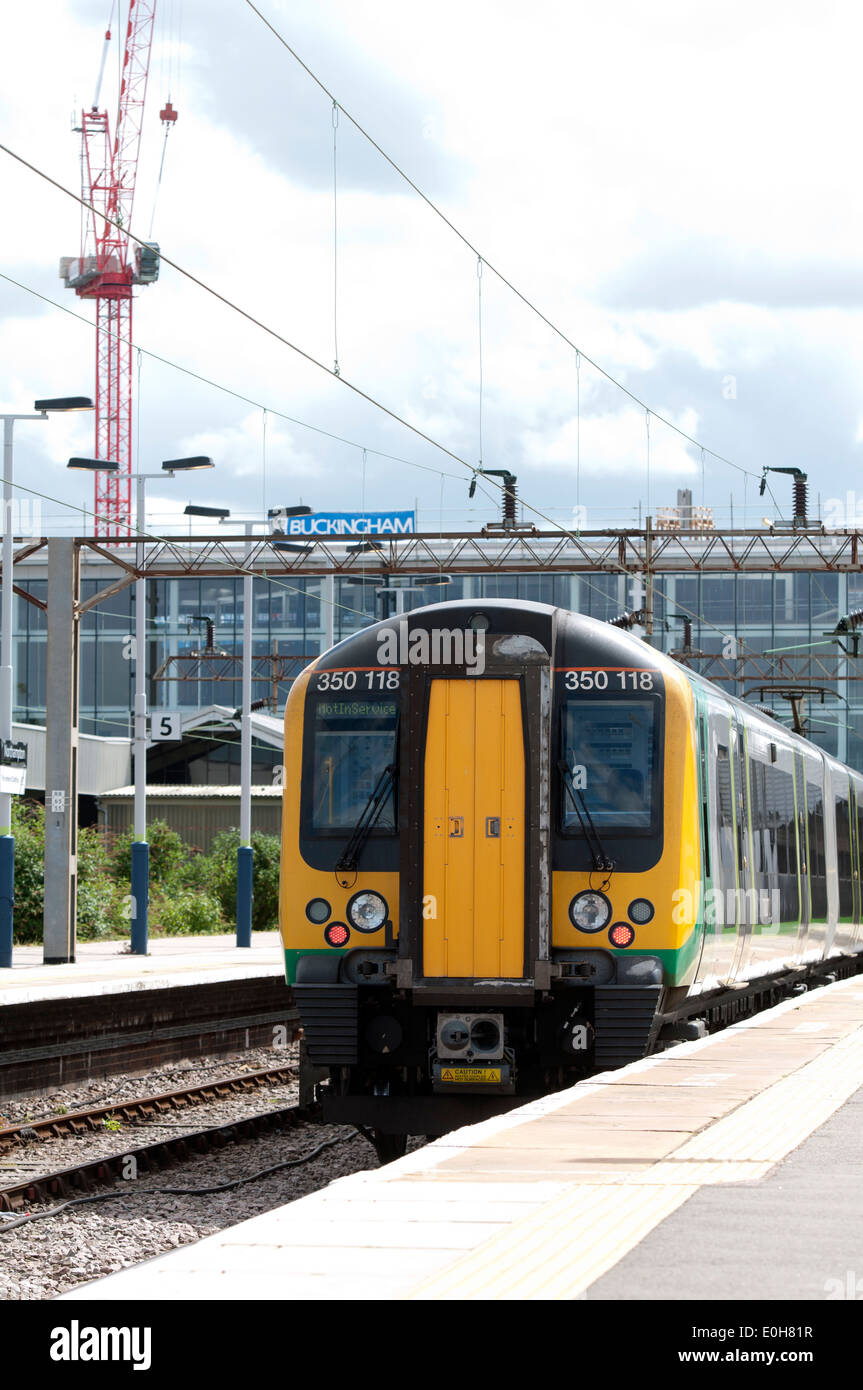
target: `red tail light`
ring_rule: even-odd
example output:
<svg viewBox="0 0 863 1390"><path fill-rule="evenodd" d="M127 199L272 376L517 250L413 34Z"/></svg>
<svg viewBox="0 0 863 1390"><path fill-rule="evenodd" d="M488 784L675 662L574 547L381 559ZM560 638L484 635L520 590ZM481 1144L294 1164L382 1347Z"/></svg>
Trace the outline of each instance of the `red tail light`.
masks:
<svg viewBox="0 0 863 1390"><path fill-rule="evenodd" d="M635 930L627 923L617 922L610 930L608 935L612 945L619 948L624 948L630 946L635 938Z"/></svg>

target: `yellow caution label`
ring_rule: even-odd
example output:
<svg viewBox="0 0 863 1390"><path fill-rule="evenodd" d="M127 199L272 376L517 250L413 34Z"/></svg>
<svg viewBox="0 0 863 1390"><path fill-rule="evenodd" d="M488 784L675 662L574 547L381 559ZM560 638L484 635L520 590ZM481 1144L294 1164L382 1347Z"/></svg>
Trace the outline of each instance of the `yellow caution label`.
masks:
<svg viewBox="0 0 863 1390"><path fill-rule="evenodd" d="M484 1083L501 1084L501 1068L474 1068L460 1067L451 1069L442 1069L441 1082L462 1083Z"/></svg>

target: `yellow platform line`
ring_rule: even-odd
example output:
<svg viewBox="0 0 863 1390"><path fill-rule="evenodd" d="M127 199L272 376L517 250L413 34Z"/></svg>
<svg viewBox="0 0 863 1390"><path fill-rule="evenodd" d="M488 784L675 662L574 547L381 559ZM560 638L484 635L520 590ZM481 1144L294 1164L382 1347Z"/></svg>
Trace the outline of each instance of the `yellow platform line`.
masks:
<svg viewBox="0 0 863 1390"><path fill-rule="evenodd" d="M818 1129L860 1086L863 1081L863 1026L831 1046L829 1050L691 1138L644 1173L627 1177L617 1184L581 1186L551 1201L408 1291L409 1300L543 1299L564 1300L577 1298L704 1185L764 1178L773 1166Z"/></svg>

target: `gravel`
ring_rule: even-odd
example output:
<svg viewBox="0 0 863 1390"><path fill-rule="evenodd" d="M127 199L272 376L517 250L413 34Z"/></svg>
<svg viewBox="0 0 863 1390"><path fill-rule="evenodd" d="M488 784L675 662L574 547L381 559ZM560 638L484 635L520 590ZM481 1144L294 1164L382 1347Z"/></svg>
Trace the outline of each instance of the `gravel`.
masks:
<svg viewBox="0 0 863 1390"><path fill-rule="evenodd" d="M89 1203L3 1233L3 1226L25 1213L0 1214L0 1300L42 1300L186 1244L318 1190L341 1176L379 1166L372 1146L349 1126L305 1125L297 1129L236 1142L163 1171L116 1184L108 1201ZM14 1181L22 1163L31 1165L25 1173L44 1172L110 1153L127 1152L166 1133L175 1135L297 1102L296 1081L287 1085L252 1091L163 1116L158 1122L128 1122L119 1133L99 1132L21 1144L0 1159L0 1186ZM275 1055L268 1048L224 1062L165 1067L144 1076L116 1078L108 1092L104 1081L68 1088L52 1096L16 1102L17 1115L4 1105L6 1122L69 1110L174 1089L223 1076L297 1062L295 1047ZM228 1182L314 1150L325 1139L345 1139L305 1165L283 1170L229 1191L198 1196L157 1193L156 1188L201 1188ZM61 1204L53 1202L27 1208L32 1215ZM409 1148L421 1147L425 1140L418 1138L409 1142Z"/></svg>

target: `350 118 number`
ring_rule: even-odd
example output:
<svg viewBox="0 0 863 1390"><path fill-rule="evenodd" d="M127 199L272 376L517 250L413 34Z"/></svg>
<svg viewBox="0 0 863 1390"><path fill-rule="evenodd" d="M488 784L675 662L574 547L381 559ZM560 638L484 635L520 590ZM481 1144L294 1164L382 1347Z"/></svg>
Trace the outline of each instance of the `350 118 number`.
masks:
<svg viewBox="0 0 863 1390"><path fill-rule="evenodd" d="M567 670L564 680L565 687L569 690L589 691L622 690L641 690L648 691L654 689L654 676L652 672L641 670L617 671L608 671L600 669Z"/></svg>
<svg viewBox="0 0 863 1390"><path fill-rule="evenodd" d="M350 670L346 671L322 672L317 675L315 689L323 691L353 690L357 688L368 690L398 689L400 681L400 674L398 670L383 670L359 672Z"/></svg>

